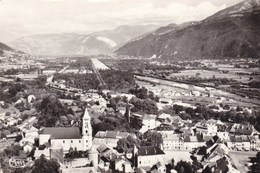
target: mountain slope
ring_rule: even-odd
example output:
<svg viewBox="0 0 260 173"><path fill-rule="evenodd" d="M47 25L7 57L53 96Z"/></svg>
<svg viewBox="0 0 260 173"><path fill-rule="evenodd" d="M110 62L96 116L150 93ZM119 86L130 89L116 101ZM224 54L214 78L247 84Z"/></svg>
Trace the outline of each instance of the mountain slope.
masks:
<svg viewBox="0 0 260 173"><path fill-rule="evenodd" d="M260 0L245 0L238 4L227 8L218 12L215 14L207 18L206 20L218 19L228 17L243 16L243 14L253 13L255 11L260 10Z"/></svg>
<svg viewBox="0 0 260 173"><path fill-rule="evenodd" d="M14 49L10 47L5 44L0 42L0 56L1 60L3 58L15 58L23 56L27 55L26 54L20 51Z"/></svg>
<svg viewBox="0 0 260 173"><path fill-rule="evenodd" d="M118 46L125 43L131 39L138 36L143 34L154 30L159 27L153 25L146 25L142 26L125 26L119 27L113 30L104 31L85 35L76 34L72 33L56 34L47 34L26 36L15 40L9 43L14 48L33 54L40 55L69 55L92 54L105 54L112 53L115 49Z"/></svg>
<svg viewBox="0 0 260 173"><path fill-rule="evenodd" d="M214 57L218 58L223 57L249 57L255 58L260 56L260 12L257 5L248 6L242 10L237 10L235 16L234 9L241 9L241 3L236 6L231 7L233 8L228 8L215 14L200 22L191 23L184 26L178 26L174 29L162 34L152 33L141 39L128 43L115 52L121 55L139 56L150 57L154 55L158 57L193 58L201 58L205 57L209 58ZM246 4L250 2L254 4L260 0L254 0L248 1L248 0L243 3Z"/></svg>

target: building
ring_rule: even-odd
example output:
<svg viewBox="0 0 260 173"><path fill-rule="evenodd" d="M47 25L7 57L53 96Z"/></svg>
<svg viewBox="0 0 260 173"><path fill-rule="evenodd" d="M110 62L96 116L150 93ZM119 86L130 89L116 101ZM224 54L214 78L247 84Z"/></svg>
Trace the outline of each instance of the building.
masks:
<svg viewBox="0 0 260 173"><path fill-rule="evenodd" d="M156 120L156 115L144 115L142 121L143 126L142 127L139 131L142 133L144 133L149 130L152 129L153 129L161 124L160 122Z"/></svg>
<svg viewBox="0 0 260 173"><path fill-rule="evenodd" d="M82 119L82 128L76 127L59 127L45 128L40 132L39 139L39 144L42 145L48 142L51 146L54 143L60 144L63 148L64 152L68 152L70 148L75 148L79 151L84 151L90 149L92 145L92 129L90 121L91 119L88 113L88 109L85 109L85 111L84 115Z"/></svg>
<svg viewBox="0 0 260 173"><path fill-rule="evenodd" d="M250 136L255 134L259 134L259 132L257 132L257 131L253 126L248 124L249 125L240 124L236 124L237 123L233 124L233 125L230 130L229 133L235 135L250 135Z"/></svg>
<svg viewBox="0 0 260 173"><path fill-rule="evenodd" d="M240 150L238 151L244 150L249 151L251 148L251 144L249 136L232 136L234 135L230 136L230 141L227 142L227 146L231 149L236 150Z"/></svg>
<svg viewBox="0 0 260 173"><path fill-rule="evenodd" d="M144 146L146 147L142 147L138 148L137 155L137 159L136 163L137 163L136 167L141 168L149 167L150 168L154 165L158 163L158 162L163 163L164 163L165 159L165 153L157 146ZM147 170L146 168L145 170Z"/></svg>
<svg viewBox="0 0 260 173"><path fill-rule="evenodd" d="M115 159L115 170L126 173L131 173L135 171L133 170L131 162L130 163L127 159L123 158L119 158Z"/></svg>
<svg viewBox="0 0 260 173"><path fill-rule="evenodd" d="M181 150L183 147L184 146L184 142L178 134L170 134L172 135L168 135L164 137L163 138L163 149L166 150Z"/></svg>
<svg viewBox="0 0 260 173"><path fill-rule="evenodd" d="M217 134L218 130L218 128L215 121L204 121L206 120L202 121L196 124L196 132L202 134L207 135L211 135L213 136Z"/></svg>
<svg viewBox="0 0 260 173"><path fill-rule="evenodd" d="M165 137L166 139L168 135L170 135L174 134L174 130L176 130L171 126L173 125L166 124L162 124L157 127L152 130L154 131L161 134L163 138Z"/></svg>
<svg viewBox="0 0 260 173"><path fill-rule="evenodd" d="M189 136L190 135L185 136L183 141L184 141L183 147L182 149L188 150L192 150L190 151L194 150L194 149L205 145L205 143L201 135L197 134L199 135Z"/></svg>
<svg viewBox="0 0 260 173"><path fill-rule="evenodd" d="M111 131L100 131L94 136L93 143L98 144L105 144L109 146L110 147L115 147L117 146L117 142L119 139L126 138L130 135L131 136L134 138L135 138L137 137L133 134L127 133L128 132Z"/></svg>

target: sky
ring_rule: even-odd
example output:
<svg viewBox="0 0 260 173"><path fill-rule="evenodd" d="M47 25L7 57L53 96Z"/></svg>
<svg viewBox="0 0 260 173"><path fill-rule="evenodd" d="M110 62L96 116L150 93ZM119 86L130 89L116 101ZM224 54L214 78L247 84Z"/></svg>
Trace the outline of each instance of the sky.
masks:
<svg viewBox="0 0 260 173"><path fill-rule="evenodd" d="M58 33L87 33L111 29L115 28L122 25L132 25L155 24L163 26L171 23L175 23L179 24L184 22L201 20L213 14L218 11L242 1L243 0L0 0L0 42L8 42L13 40L22 36L37 34Z"/></svg>

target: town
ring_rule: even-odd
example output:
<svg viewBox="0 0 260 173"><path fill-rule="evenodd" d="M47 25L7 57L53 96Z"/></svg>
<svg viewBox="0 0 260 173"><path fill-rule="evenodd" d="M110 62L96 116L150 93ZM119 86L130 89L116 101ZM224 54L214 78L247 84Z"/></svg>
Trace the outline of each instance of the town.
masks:
<svg viewBox="0 0 260 173"><path fill-rule="evenodd" d="M248 173L260 173L260 0L102 0L0 0L0 168L0 173Z"/></svg>
<svg viewBox="0 0 260 173"><path fill-rule="evenodd" d="M29 172L32 168L35 173L45 165L48 172L59 171L63 173L82 172L148 172L155 173L178 172L199 172L203 173L212 172L247 172L258 164L260 150L259 105L257 101L249 102L249 98L222 91L220 87L204 86L200 85L191 87L192 83L179 83L161 78L153 78L135 70L126 69L122 70L118 69L118 65L113 64L106 58L99 59L95 57L85 58L79 57L72 59L54 59L47 61L32 60L26 61L24 66L14 66L2 71L1 86L1 164L1 172ZM121 61L128 63L128 59ZM37 64L33 68L31 64ZM150 63L154 64L157 60Z"/></svg>

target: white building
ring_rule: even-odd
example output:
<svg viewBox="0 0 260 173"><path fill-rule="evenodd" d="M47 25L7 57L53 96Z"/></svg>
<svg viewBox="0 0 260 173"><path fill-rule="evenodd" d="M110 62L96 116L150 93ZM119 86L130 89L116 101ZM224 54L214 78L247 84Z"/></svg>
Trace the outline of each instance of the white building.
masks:
<svg viewBox="0 0 260 173"><path fill-rule="evenodd" d="M158 162L163 163L164 163L165 159L165 153L157 146L145 146L147 147L142 147L138 148L137 157L137 167L139 168L146 167L150 167L158 163Z"/></svg>
<svg viewBox="0 0 260 173"><path fill-rule="evenodd" d="M105 144L110 147L112 147L112 148L117 146L117 142L119 139L126 138L130 135L131 136L134 138L136 138L137 137L133 134L127 133L128 132L111 131L100 131L94 136L93 143L101 145L101 144Z"/></svg>
<svg viewBox="0 0 260 173"><path fill-rule="evenodd" d="M141 133L145 133L147 131L151 129L153 129L160 125L161 124L160 122L156 120L156 115L147 115L143 116L142 124L143 124L142 128L139 130Z"/></svg>
<svg viewBox="0 0 260 173"><path fill-rule="evenodd" d="M81 132L79 127L59 127L45 128L41 133L39 136L39 144L42 145L46 143L50 143L51 146L55 141L55 143L60 144L65 152L69 150L72 146L73 150L75 148L79 151L84 151L90 149L92 145L92 129L90 121L91 119L88 113L88 111L86 108L82 121L82 130Z"/></svg>

